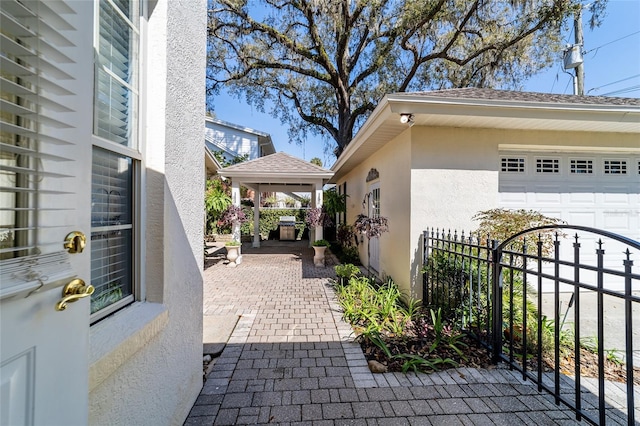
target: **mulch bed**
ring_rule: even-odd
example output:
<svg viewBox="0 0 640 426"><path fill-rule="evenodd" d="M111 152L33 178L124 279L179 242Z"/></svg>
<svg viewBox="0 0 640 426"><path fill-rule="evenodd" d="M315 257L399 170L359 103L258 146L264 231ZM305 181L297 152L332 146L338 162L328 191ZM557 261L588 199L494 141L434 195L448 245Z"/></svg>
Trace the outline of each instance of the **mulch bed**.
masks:
<svg viewBox="0 0 640 426"><path fill-rule="evenodd" d="M490 369L495 367L491 362L490 352L473 338L465 335L460 341L465 344L459 346L465 357L461 357L452 349L443 344L440 345L429 354L429 349L433 340L428 338L423 339L409 338L385 338L385 342L393 355L404 354L419 355L427 359L448 358L456 362L458 367L465 367ZM388 358L382 349L365 339L358 339L367 360L374 360L386 366L389 371L401 372L405 359ZM580 371L581 377L598 378L598 355L581 347L580 358ZM605 359L604 365L605 381L626 382L627 375L626 365ZM572 356L561 357L560 364L561 375L574 376L575 372L574 367L576 359ZM543 358L543 371L548 372L553 371L554 360L550 358ZM527 363L529 371L537 371L537 358L531 357ZM640 368L634 368L634 385L640 385ZM457 368L453 364L438 364L438 370Z"/></svg>

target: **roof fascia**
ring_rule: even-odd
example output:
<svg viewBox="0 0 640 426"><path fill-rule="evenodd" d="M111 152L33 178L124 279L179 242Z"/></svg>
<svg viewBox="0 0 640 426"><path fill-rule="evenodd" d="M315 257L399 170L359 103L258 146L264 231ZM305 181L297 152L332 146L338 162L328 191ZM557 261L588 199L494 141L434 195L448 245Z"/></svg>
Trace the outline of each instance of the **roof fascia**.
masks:
<svg viewBox="0 0 640 426"><path fill-rule="evenodd" d="M473 107L474 111L478 108L504 108L515 109L519 111L524 115L527 111L546 110L555 112L564 111L568 112L603 113L611 113L640 114L640 107L633 106L571 103L541 102L535 101L513 100L479 99L426 96L404 93L386 95L393 112L398 113L398 108L413 106L417 107L422 106L430 109L436 109L444 106ZM429 112L417 111L417 113L427 113ZM593 115L589 115L589 119L592 119ZM411 113L412 111L401 111Z"/></svg>
<svg viewBox="0 0 640 426"><path fill-rule="evenodd" d="M240 125L228 122L222 120L209 117L206 117L205 120L206 121L223 126L237 130L256 135L257 136L268 137L270 140L270 136L268 133L250 128Z"/></svg>
<svg viewBox="0 0 640 426"><path fill-rule="evenodd" d="M227 177L242 179L251 179L255 181L255 179L263 180L271 180L275 182L291 179L295 179L302 182L311 181L316 181L320 179L330 179L334 173L332 172L304 173L304 175L296 174L295 175L279 173L250 172L244 171L231 171L223 170L222 173Z"/></svg>

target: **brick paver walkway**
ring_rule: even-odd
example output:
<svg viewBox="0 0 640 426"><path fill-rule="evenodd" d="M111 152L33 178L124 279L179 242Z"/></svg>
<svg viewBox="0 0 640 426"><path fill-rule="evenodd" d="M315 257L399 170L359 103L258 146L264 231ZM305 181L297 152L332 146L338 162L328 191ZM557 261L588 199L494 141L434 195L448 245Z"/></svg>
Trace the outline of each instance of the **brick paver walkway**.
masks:
<svg viewBox="0 0 640 426"><path fill-rule="evenodd" d="M299 243L282 244L258 249L243 246L243 263L234 269L219 263L205 270L204 315L235 314L242 316L226 347L209 375L185 425L277 424L350 425L513 425L517 424L556 425L578 424L573 413L562 406L556 406L551 395L540 393L530 381L525 382L514 372L501 368L491 370L473 369L457 369L431 374L370 373L359 345L350 341L351 328L341 318L329 280L333 273L332 264L322 269L313 266L313 251Z"/></svg>

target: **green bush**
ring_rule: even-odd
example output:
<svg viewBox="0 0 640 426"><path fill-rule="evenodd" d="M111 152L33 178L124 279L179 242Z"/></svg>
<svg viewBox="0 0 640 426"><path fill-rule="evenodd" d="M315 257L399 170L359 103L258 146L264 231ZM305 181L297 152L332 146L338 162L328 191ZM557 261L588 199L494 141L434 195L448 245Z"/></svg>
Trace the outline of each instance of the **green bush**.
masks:
<svg viewBox="0 0 640 426"><path fill-rule="evenodd" d="M279 221L281 216L295 216L297 222L295 226L296 230L296 237L300 238L305 228L304 219L306 209L260 209L260 221L259 225L260 233L262 239L268 239L270 232L278 230ZM245 208L244 210L246 215L249 220L245 223L241 225L241 231L242 235L253 235L253 208Z"/></svg>
<svg viewBox="0 0 640 426"><path fill-rule="evenodd" d="M353 277L357 277L361 272L359 267L350 263L345 264L341 264L334 267L336 274L339 279L340 284L344 284L349 279Z"/></svg>
<svg viewBox="0 0 640 426"><path fill-rule="evenodd" d="M334 268L338 277L343 278L350 278L356 276L360 273L360 268L353 264L349 263L345 264L336 265Z"/></svg>

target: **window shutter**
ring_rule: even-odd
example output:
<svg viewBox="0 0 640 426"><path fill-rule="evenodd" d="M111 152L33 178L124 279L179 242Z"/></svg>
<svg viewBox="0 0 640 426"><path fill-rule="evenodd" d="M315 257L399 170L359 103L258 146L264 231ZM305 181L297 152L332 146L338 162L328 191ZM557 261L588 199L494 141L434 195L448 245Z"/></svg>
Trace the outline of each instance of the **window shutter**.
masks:
<svg viewBox="0 0 640 426"><path fill-rule="evenodd" d="M65 64L74 62L64 51L74 47L68 36L74 29L64 17L75 12L63 2L21 2L14 0L1 0L0 5L0 272L0 298L29 294L34 290L73 276L66 252L62 251L61 228L66 227L65 219L73 194L60 189L64 180L72 178L69 165L71 160L65 153L72 150L72 143L64 138L64 129L71 128L72 111L64 105L64 96L73 96L71 90L73 77L65 71Z"/></svg>

